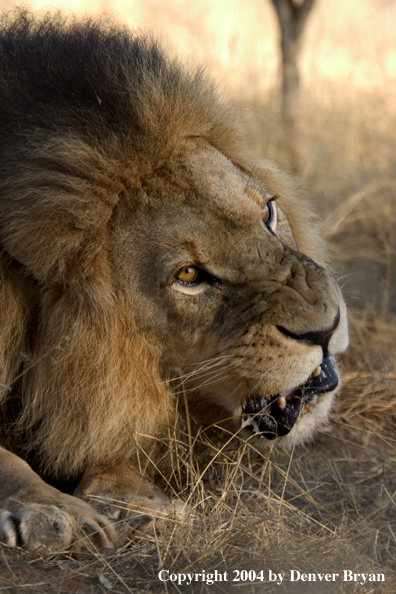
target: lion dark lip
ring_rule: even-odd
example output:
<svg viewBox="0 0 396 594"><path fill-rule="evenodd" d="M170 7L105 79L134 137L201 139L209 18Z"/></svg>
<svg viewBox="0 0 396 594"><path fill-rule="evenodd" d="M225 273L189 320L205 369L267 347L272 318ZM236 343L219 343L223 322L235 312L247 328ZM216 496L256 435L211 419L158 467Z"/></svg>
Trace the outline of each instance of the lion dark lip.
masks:
<svg viewBox="0 0 396 594"><path fill-rule="evenodd" d="M250 430L254 433L259 433L264 437L271 440L277 437L287 435L293 428L301 411L302 407L310 403L315 395L333 391L338 386L339 380L333 365L335 361L333 357L323 358L320 366L321 372L317 377L311 377L302 385L295 388L264 397L250 397L243 408L242 426ZM278 401L280 397L284 398L285 406L280 406Z"/></svg>

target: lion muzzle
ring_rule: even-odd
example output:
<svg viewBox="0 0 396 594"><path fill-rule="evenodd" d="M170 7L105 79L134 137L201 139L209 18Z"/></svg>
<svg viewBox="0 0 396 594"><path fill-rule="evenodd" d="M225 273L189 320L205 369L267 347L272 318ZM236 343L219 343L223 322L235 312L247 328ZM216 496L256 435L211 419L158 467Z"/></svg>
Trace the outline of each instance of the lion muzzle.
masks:
<svg viewBox="0 0 396 594"><path fill-rule="evenodd" d="M320 398L321 394L334 391L337 387L339 382L338 374L334 368L335 357L324 358L320 366L313 371L310 377L303 385L282 391L276 394L263 397L250 397L243 408L242 427L260 435L270 440L287 435L293 428L300 414L304 413L304 408L309 406L314 398Z"/></svg>

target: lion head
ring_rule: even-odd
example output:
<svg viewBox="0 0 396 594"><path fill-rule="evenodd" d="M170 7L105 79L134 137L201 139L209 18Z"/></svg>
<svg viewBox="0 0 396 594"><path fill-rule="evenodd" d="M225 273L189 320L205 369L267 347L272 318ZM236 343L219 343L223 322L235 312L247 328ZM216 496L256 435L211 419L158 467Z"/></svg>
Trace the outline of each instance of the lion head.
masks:
<svg viewBox="0 0 396 594"><path fill-rule="evenodd" d="M346 309L338 286L327 269L325 249L316 218L293 181L273 165L246 151L239 130L239 120L202 74L167 59L154 41L108 25L64 20L60 17L38 21L24 12L3 26L1 51L0 118L0 226L3 314L1 318L3 410L12 410L20 435L29 435L29 443L49 472L72 476L94 465L131 460L174 421L177 398L183 398L190 413L206 424L228 419L235 431L250 430L270 439L300 440L326 419L338 382L333 359L347 347Z"/></svg>
<svg viewBox="0 0 396 594"><path fill-rule="evenodd" d="M122 277L124 294L133 295L146 304L135 319L142 331L150 333L153 341L161 344L160 368L162 377L174 377L172 384L187 396L189 410L204 423L230 417L235 428L245 427L271 440L276 437L295 442L307 436L326 419L339 380L334 367L335 355L345 349L347 340L345 307L338 286L322 264L322 252L318 248L317 227L305 204L288 185L287 180L269 164L244 158L230 158L206 139L194 137L182 140L164 167L144 180L144 204L127 216L119 244L119 268L138 254L133 278L125 271ZM136 227L133 233L127 232L133 215ZM138 306L131 302L131 310L138 311Z"/></svg>

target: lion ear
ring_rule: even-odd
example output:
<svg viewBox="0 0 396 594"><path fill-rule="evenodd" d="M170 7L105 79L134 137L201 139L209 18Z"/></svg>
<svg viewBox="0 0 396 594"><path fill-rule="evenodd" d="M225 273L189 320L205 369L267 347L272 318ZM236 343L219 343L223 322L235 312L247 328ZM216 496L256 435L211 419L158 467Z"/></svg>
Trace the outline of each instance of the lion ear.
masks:
<svg viewBox="0 0 396 594"><path fill-rule="evenodd" d="M113 164L96 150L82 141L64 138L38 143L35 150L30 141L30 153L19 148L18 155L13 155L15 163L8 163L8 178L0 180L1 209L0 220L0 241L5 250L42 283L67 286L79 284L90 278L100 278L107 273L107 226L123 185L117 182ZM18 171L18 176L13 172Z"/></svg>

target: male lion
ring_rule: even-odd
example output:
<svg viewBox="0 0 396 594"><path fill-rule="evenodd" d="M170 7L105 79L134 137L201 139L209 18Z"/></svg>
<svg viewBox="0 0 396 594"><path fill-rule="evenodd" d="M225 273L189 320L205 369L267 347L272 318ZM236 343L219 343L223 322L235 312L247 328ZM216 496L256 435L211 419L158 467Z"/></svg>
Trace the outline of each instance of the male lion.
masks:
<svg viewBox="0 0 396 594"><path fill-rule="evenodd" d="M165 57L155 42L110 25L47 17L41 20L25 12L3 18L0 49L0 244L0 404L1 441L0 456L0 540L13 547L20 543L30 550L55 550L77 541L87 530L98 547L116 547L118 537L112 521L94 509L95 501L115 500L121 505L165 512L170 501L150 482L149 459L155 462L155 443L165 439L175 422L178 398L186 399L185 408L202 423L228 421L235 431L259 432L264 438L301 441L326 418L338 382L333 356L347 348L346 310L338 286L326 270L323 245L315 220L288 177L244 149L233 112L223 104L201 72L191 72ZM64 494L53 486L59 480L79 483L74 495Z"/></svg>

